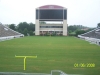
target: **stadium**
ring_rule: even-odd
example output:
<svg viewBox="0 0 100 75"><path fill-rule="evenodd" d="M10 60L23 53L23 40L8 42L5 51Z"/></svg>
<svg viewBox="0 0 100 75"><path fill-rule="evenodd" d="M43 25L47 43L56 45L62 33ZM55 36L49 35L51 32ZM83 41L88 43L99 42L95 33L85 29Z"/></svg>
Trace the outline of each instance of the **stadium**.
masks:
<svg viewBox="0 0 100 75"><path fill-rule="evenodd" d="M45 34L47 32L51 33L55 32L60 33L64 36L25 36L22 34L13 30L2 24L0 24L0 74L3 75L99 75L100 73L99 71L100 69L100 28L97 28L93 30L86 33L82 34L77 37L68 36L67 33L67 9L60 6L52 5L47 5L36 8L36 28L35 35ZM59 18L51 17L50 19L44 14L42 13L47 12L47 14L49 14L48 11L50 11L50 10L55 13L57 11L61 12L63 16L57 17ZM63 24L41 24L40 21L63 21ZM43 18L42 16L43 14Z"/></svg>

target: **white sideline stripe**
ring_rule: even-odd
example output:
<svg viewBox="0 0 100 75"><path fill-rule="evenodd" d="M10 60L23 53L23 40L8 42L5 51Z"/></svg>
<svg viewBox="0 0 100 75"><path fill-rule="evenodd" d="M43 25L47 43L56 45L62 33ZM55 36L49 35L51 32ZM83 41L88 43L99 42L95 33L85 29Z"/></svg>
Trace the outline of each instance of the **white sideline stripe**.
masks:
<svg viewBox="0 0 100 75"><path fill-rule="evenodd" d="M17 75L15 74L22 75L50 75L52 74L40 73L29 73L17 72L0 72L0 74L4 74L2 75L7 74L5 75L10 74Z"/></svg>

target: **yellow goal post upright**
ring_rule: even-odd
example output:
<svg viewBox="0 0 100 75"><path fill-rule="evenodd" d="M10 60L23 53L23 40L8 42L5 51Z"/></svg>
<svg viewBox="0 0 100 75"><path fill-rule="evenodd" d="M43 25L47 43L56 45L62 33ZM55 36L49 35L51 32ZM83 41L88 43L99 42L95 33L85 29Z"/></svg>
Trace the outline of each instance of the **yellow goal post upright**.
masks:
<svg viewBox="0 0 100 75"><path fill-rule="evenodd" d="M26 65L26 58L37 58L37 56L16 56L15 54L15 57L20 58L24 58L24 70L27 68L25 67Z"/></svg>

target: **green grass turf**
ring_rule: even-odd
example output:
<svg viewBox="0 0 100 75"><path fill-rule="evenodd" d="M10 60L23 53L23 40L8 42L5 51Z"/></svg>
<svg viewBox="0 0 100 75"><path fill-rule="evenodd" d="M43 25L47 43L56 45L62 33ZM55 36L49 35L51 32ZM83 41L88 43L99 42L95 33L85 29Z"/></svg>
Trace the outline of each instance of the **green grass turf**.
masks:
<svg viewBox="0 0 100 75"><path fill-rule="evenodd" d="M61 70L68 74L79 74L96 75L100 75L100 46L95 45L83 40L73 37L62 37L38 36L32 36L34 37L29 37L19 38L11 40L4 41L0 42L0 72L16 72L39 73L50 73L51 70ZM37 55L38 58L26 58L26 70L24 72L23 68L23 58L15 58L15 55L20 56L32 56ZM80 67L82 66L75 67L74 64L77 63L79 64L84 63L86 65L88 63L94 63L95 65L95 67Z"/></svg>

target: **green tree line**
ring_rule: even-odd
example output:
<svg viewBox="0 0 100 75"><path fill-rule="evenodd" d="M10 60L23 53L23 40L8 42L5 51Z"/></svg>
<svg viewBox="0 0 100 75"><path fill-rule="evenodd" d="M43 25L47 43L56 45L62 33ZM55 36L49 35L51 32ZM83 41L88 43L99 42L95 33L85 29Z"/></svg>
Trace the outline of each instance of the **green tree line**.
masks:
<svg viewBox="0 0 100 75"><path fill-rule="evenodd" d="M20 22L18 25L12 24L7 25L10 26L8 27L23 34L26 36L31 36L35 35L34 31L35 33L35 24L31 23L24 22ZM85 33L93 29L94 28L90 28L82 25L69 25L67 29L68 29L68 35L71 36L77 36L77 35ZM100 23L99 24L98 22L97 27L100 27ZM46 22L41 22L44 23Z"/></svg>
<svg viewBox="0 0 100 75"><path fill-rule="evenodd" d="M68 26L68 35L71 36L77 36L81 34L85 33L93 29L94 28L90 28L85 26L79 25L72 25Z"/></svg>
<svg viewBox="0 0 100 75"><path fill-rule="evenodd" d="M35 28L35 24L31 23L24 22L20 22L18 25L12 24L8 25L10 29L11 28L13 30L17 31L25 35L26 36L33 36L34 34Z"/></svg>

